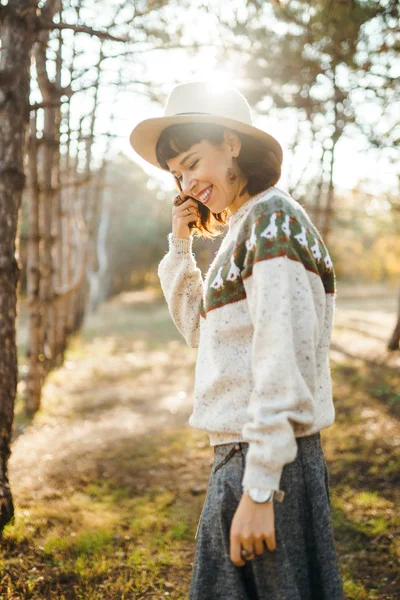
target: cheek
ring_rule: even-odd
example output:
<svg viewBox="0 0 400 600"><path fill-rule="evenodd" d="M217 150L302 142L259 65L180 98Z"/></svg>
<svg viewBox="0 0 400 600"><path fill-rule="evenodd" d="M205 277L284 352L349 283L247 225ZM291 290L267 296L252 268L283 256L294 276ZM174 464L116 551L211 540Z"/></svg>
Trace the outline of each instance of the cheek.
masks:
<svg viewBox="0 0 400 600"><path fill-rule="evenodd" d="M216 182L218 182L219 186L225 187L226 182L227 184L226 173L226 168L220 164L219 165L213 164L215 165L210 166L210 178L211 178Z"/></svg>
<svg viewBox="0 0 400 600"><path fill-rule="evenodd" d="M226 160L224 156L214 155L216 156L209 157L207 161L205 161L199 174L199 179L203 180L205 183L208 182L214 183L219 189L227 190L231 188L227 180L227 169L228 167L225 163L225 159Z"/></svg>

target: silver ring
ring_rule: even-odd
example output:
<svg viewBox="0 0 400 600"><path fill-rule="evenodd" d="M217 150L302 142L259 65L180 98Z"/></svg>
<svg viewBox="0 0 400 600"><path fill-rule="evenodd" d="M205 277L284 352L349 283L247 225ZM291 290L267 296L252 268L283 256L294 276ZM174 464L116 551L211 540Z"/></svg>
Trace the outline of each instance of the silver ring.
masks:
<svg viewBox="0 0 400 600"><path fill-rule="evenodd" d="M254 554L246 549L245 548L241 548L241 552L240 553L242 558L246 560L246 559L253 558L254 558Z"/></svg>

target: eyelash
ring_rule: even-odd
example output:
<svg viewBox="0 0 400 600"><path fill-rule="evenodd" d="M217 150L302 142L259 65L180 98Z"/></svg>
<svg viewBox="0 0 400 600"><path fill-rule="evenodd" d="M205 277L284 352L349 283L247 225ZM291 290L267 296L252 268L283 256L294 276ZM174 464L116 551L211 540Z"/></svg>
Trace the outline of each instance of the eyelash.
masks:
<svg viewBox="0 0 400 600"><path fill-rule="evenodd" d="M189 169L192 169L196 166L199 161L199 159L195 161L189 166ZM182 176L178 177L176 177L176 180L180 183L182 179Z"/></svg>

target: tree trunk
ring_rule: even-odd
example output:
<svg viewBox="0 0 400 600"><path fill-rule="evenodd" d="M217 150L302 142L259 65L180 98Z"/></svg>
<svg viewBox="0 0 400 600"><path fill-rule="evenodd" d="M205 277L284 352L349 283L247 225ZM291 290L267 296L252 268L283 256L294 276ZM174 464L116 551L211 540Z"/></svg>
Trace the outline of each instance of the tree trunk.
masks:
<svg viewBox="0 0 400 600"><path fill-rule="evenodd" d="M43 342L44 346L43 353L45 358L44 362L45 372L47 372L54 359L54 332L53 328L54 316L54 264L53 260L54 226L53 211L54 213L55 194L53 184L55 162L59 141L57 128L59 121L59 107L47 106L44 111L43 137L40 144L41 156L39 154L40 190L40 235L43 245L43 253L41 257L40 300L43 311ZM41 35L40 44L35 45L35 60L39 86L42 97L45 104L50 104L55 101L59 101L58 95L54 94L54 87L48 79L46 68L46 51L48 40L48 31Z"/></svg>
<svg viewBox="0 0 400 600"><path fill-rule="evenodd" d="M96 192L99 199L100 213L100 221L98 226L97 237L91 244L93 254L92 261L88 261L87 274L90 286L90 308L91 312L95 312L100 304L105 298L105 284L107 271L109 262L108 257L107 236L110 218L112 197L109 189L103 189L106 167L104 164L102 170L99 176L99 186ZM91 264L97 264L97 269L92 268Z"/></svg>
<svg viewBox="0 0 400 600"><path fill-rule="evenodd" d="M61 107L61 96L59 93L57 100L60 103L56 110L55 117L56 115L54 131L55 135L53 180L56 187L53 206L54 238L55 253L54 254L54 261L55 265L53 286L56 290L61 289L63 282L62 278L63 274L63 225L62 196L61 165L60 142L60 129L62 120ZM62 298L54 302L54 318L51 324L52 332L51 336L55 366L61 365L63 357L64 343L66 339L64 335L65 325L65 314ZM58 36L59 45L57 50L55 80L55 90L62 88L61 76L62 66L62 54L63 42L60 30ZM59 17L62 21L62 10ZM57 97L57 91L53 95Z"/></svg>
<svg viewBox="0 0 400 600"><path fill-rule="evenodd" d="M325 150L323 147L320 162L320 172L318 182L316 186L314 202L314 208L313 219L314 223L318 230L320 230L322 221L321 216L321 203L323 191L324 181L324 168Z"/></svg>
<svg viewBox="0 0 400 600"><path fill-rule="evenodd" d="M25 407L27 413L34 414L40 407L42 385L54 353L54 332L52 325L54 318L53 291L52 231L54 194L53 188L54 166L58 159L60 107L53 105L60 101L60 93L56 92L47 75L46 68L46 50L48 42L49 31L39 33L34 49L36 69L39 87L45 104L43 138L37 139L37 115L30 120L32 128L29 149L29 167L31 194L28 264L27 278L29 321L28 373L26 379L26 390ZM51 20L59 7L58 0L46 3L46 18Z"/></svg>
<svg viewBox="0 0 400 600"><path fill-rule="evenodd" d="M0 35L2 44L0 56L0 535L15 513L7 473L7 465L10 452L10 444L15 402L18 372L15 324L19 270L16 253L16 240L18 224L18 217L25 180L23 159L25 154L27 126L29 122L29 103L31 50L34 38L34 20L37 3L33 0L13 0L7 7L3 6L0 24Z"/></svg>
<svg viewBox="0 0 400 600"><path fill-rule="evenodd" d="M335 192L333 176L334 178L335 153L335 149L336 143L335 141L330 151L331 153L330 168L329 179L329 183L327 196L325 218L324 223L322 229L324 241L327 242L331 231L332 216L334 212Z"/></svg>
<svg viewBox="0 0 400 600"><path fill-rule="evenodd" d="M333 105L334 123L333 121L334 130L332 136L332 145L330 152L329 186L328 188L325 218L322 230L324 241L328 243L332 225L332 219L334 215L335 207L335 191L334 182L335 154L336 146L342 135L344 123L342 110L339 110L339 106L343 105L344 98L344 94L338 86L336 82L337 74L337 63L336 61L332 68L332 81L334 92L333 101Z"/></svg>
<svg viewBox="0 0 400 600"><path fill-rule="evenodd" d="M388 349L394 351L399 349L400 347L400 287L399 290L399 300L398 307L397 322L391 337L388 343Z"/></svg>
<svg viewBox="0 0 400 600"><path fill-rule="evenodd" d="M44 376L43 363L43 350L41 342L41 332L43 328L43 316L39 293L40 285L40 242L39 219L40 195L38 178L37 159L37 112L32 110L28 156L28 184L31 191L29 199L28 220L29 224L28 235L27 262L27 286L28 322L29 340L27 354L28 371L26 377L25 408L27 413L32 414L40 407L41 390Z"/></svg>

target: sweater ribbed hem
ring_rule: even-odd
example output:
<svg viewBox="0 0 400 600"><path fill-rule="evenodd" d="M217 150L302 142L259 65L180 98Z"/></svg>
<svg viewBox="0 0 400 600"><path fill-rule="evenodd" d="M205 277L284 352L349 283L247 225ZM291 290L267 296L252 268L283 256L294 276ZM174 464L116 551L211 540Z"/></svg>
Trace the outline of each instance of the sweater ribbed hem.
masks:
<svg viewBox="0 0 400 600"><path fill-rule="evenodd" d="M168 234L168 239L169 249L179 254L191 254L192 250L193 237L192 236L188 239L174 237L172 232Z"/></svg>
<svg viewBox="0 0 400 600"><path fill-rule="evenodd" d="M219 432L211 432L213 433L208 433L210 441L210 446L213 446L222 444L226 444L236 442L244 441L242 435L238 434Z"/></svg>

